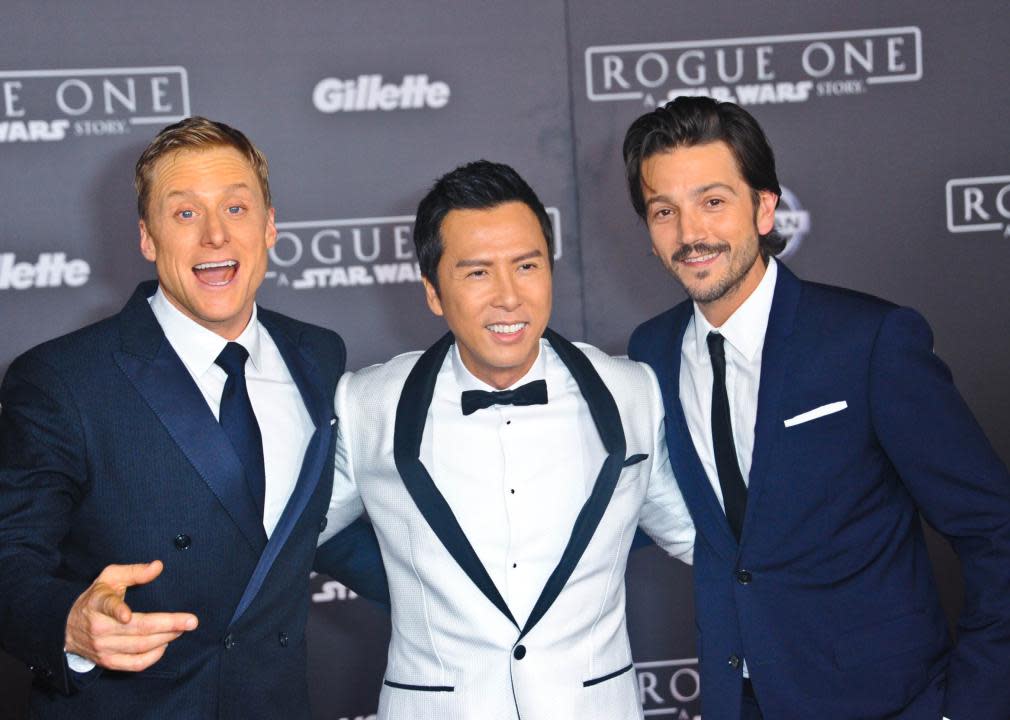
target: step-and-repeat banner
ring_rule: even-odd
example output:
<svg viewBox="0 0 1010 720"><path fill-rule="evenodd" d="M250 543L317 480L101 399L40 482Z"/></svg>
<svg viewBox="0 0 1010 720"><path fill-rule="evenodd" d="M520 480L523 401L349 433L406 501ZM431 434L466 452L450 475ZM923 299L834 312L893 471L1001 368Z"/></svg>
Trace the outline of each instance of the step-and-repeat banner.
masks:
<svg viewBox="0 0 1010 720"><path fill-rule="evenodd" d="M549 206L557 238L554 328L620 354L634 325L684 297L651 254L647 234L628 203L620 151L624 130L637 115L678 95L703 94L740 103L756 114L775 146L784 193L777 224L789 240L785 260L801 276L872 293L921 310L936 330L936 347L1003 459L1010 460L1010 332L1010 82L1010 17L1004 0L862 3L714 0L703 2L570 0L511 2L308 1L285 5L230 1L127 5L109 0L74 3L9 0L4 4L0 77L0 371L27 348L115 312L152 269L139 253L132 175L136 158L158 128L193 113L223 120L245 131L268 155L280 234L260 297L262 305L338 330L347 342L351 369L429 345L444 329L425 307L411 236L414 208L435 177L464 162L483 157L514 165ZM652 548L634 553L628 576L630 630L646 715L690 720L700 715L690 573ZM317 719L364 719L374 716L389 631L386 615L327 577L313 578L310 679ZM0 657L0 712L20 717L28 675L13 659ZM936 537L931 548L950 613L960 604L957 560Z"/></svg>

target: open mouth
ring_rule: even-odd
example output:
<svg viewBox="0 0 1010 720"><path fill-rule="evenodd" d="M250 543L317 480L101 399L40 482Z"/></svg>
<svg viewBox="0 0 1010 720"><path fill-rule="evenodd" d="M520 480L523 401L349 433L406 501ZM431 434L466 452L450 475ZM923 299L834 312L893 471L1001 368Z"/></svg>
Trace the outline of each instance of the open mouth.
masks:
<svg viewBox="0 0 1010 720"><path fill-rule="evenodd" d="M486 328L495 335L500 336L504 338L513 337L519 334L528 326L529 322L517 322L515 323L496 323L487 325Z"/></svg>
<svg viewBox="0 0 1010 720"><path fill-rule="evenodd" d="M216 287L228 285L234 278L237 273L239 263L234 260L224 260L222 261L201 263L193 266L193 271L198 280L204 284Z"/></svg>

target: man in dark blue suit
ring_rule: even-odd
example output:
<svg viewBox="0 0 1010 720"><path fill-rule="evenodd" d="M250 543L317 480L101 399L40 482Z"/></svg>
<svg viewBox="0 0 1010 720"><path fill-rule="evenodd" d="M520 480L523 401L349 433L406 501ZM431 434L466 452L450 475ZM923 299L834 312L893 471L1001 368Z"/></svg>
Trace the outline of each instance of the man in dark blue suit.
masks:
<svg viewBox="0 0 1010 720"><path fill-rule="evenodd" d="M773 258L784 246L772 229L780 191L771 147L754 118L736 105L700 98L680 98L636 120L625 137L624 156L633 205L648 226L654 252L691 298L637 328L629 344L630 357L650 363L659 377L666 408L666 430L672 465L697 528L694 567L704 717L708 720L754 718L1007 720L1010 708L1010 477L954 386L948 368L933 354L931 330L918 313L857 292L801 281ZM919 520L919 512L951 541L963 565L965 600L954 645L949 638Z"/></svg>
<svg viewBox="0 0 1010 720"><path fill-rule="evenodd" d="M40 718L309 718L304 630L309 606L309 573L331 495L334 449L333 396L345 362L344 345L337 334L257 307L254 301L276 236L265 158L239 130L201 118L191 118L164 129L141 155L136 172L142 254L156 265L158 282L141 284L120 314L30 350L13 362L0 391L0 636L4 649L25 660L35 675L31 714ZM382 577L377 547L369 528L358 524L334 540L348 551L330 546L328 570L352 574L348 581Z"/></svg>

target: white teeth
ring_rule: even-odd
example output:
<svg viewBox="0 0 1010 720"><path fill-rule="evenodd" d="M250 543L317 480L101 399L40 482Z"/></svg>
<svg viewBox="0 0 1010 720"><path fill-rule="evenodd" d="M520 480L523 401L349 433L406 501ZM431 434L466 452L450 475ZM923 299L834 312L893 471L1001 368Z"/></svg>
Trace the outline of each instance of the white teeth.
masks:
<svg viewBox="0 0 1010 720"><path fill-rule="evenodd" d="M512 334L518 332L529 324L525 322L518 322L520 323L508 324L493 324L486 326L490 331L503 334Z"/></svg>
<svg viewBox="0 0 1010 720"><path fill-rule="evenodd" d="M226 267L232 267L237 265L237 262L233 260L224 260L226 261L201 263L194 266L194 269L199 270L205 270Z"/></svg>
<svg viewBox="0 0 1010 720"><path fill-rule="evenodd" d="M719 253L711 253L709 254L685 259L684 262L689 263L696 263L705 262L717 256Z"/></svg>

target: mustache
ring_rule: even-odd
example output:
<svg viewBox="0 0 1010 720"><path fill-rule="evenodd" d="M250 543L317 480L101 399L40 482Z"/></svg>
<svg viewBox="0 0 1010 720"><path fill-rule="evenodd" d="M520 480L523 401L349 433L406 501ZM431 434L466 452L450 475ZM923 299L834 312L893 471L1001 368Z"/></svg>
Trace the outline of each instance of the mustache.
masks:
<svg viewBox="0 0 1010 720"><path fill-rule="evenodd" d="M693 255L704 255L719 252L725 252L730 250L730 246L726 243L712 244L701 242L683 246L670 256L673 262L680 262L685 260Z"/></svg>

